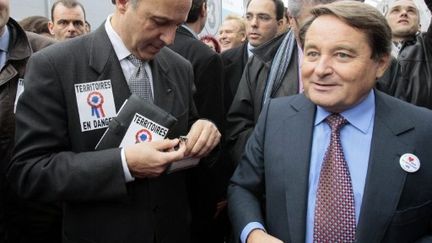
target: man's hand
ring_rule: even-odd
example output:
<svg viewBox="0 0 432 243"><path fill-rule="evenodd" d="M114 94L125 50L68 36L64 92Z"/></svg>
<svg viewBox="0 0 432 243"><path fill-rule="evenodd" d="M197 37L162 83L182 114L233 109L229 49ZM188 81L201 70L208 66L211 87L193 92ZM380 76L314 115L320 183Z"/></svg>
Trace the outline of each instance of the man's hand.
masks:
<svg viewBox="0 0 432 243"><path fill-rule="evenodd" d="M126 147L124 150L127 163L129 169L133 177L139 178L152 177L156 177L163 173L168 165L173 162L184 158L184 154L186 147L182 142L177 150L174 149L175 146L179 145L179 139L166 139L162 141L148 142L137 143L131 146Z"/></svg>
<svg viewBox="0 0 432 243"><path fill-rule="evenodd" d="M249 235L247 239L247 243L264 243L262 242L269 243L283 243L282 241L268 234L264 231L260 229L254 229Z"/></svg>
<svg viewBox="0 0 432 243"><path fill-rule="evenodd" d="M186 143L186 147L185 156L190 157L200 158L205 156L210 153L215 146L220 142L221 135L216 126L211 122L207 120L203 120L199 119L192 126L187 136L188 139Z"/></svg>

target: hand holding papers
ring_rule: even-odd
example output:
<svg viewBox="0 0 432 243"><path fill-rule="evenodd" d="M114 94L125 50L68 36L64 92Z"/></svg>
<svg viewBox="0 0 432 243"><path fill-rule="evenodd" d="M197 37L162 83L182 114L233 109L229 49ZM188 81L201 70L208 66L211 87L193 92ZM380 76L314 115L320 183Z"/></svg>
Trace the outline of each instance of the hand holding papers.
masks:
<svg viewBox="0 0 432 243"><path fill-rule="evenodd" d="M175 124L176 118L171 115L150 102L144 100L133 94L125 103L111 122L108 128L100 140L96 147L97 150L117 147L121 147L125 148L125 153L129 167L133 176L142 177L153 177L158 175L167 169L167 173L191 167L199 163L199 159L193 160L188 159L183 161L186 146L181 144L178 150L172 149L179 144L179 139L169 140L165 138L168 133L170 128ZM170 163L175 163L175 166L169 166Z"/></svg>

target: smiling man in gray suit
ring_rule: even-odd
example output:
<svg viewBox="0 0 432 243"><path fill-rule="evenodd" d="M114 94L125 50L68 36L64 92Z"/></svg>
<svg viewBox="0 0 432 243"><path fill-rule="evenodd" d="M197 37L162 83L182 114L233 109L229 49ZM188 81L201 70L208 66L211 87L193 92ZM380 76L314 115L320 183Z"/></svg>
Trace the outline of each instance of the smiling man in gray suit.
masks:
<svg viewBox="0 0 432 243"><path fill-rule="evenodd" d="M14 158L8 175L12 185L23 197L44 201L64 201L63 242L135 243L145 242L190 243L190 213L185 185L184 172L163 173L169 164L186 156L203 157L211 151L219 141L220 135L215 125L207 120L197 120L193 98L193 72L190 63L164 46L173 42L177 26L184 22L191 5L191 0L115 0L115 11L100 28L90 34L60 43L44 50L30 59L24 83L24 91L18 102L16 146ZM170 129L166 140L133 144L125 147L94 151L96 145L112 118L134 90L132 85L138 78L133 74L144 71L148 76L138 81L150 88L149 100L177 118L177 123ZM180 135L187 135L187 142L175 150ZM142 62L137 68L132 61L131 55Z"/></svg>
<svg viewBox="0 0 432 243"><path fill-rule="evenodd" d="M256 127L247 144L245 154L232 178L228 194L230 215L237 239L247 243L260 242L362 242L430 242L432 231L432 152L431 148L432 126L432 112L395 99L373 89L377 78L382 76L388 65L390 58L391 31L384 18L376 9L366 4L352 1L342 1L316 7L312 11L313 17L302 27L301 36L304 53L302 71L305 93L294 96L272 99L264 108Z"/></svg>

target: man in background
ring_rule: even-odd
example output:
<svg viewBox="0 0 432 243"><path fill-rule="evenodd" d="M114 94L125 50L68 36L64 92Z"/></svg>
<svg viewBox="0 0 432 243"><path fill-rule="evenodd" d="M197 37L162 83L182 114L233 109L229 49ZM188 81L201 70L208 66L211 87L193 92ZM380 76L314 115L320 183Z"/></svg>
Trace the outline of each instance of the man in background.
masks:
<svg viewBox="0 0 432 243"><path fill-rule="evenodd" d="M392 29L392 36L393 48L392 52L393 56L397 58L398 63L392 75L391 82L379 82L378 87L387 93L410 103L432 109L432 25L429 25L426 32L420 32L420 17L418 8L413 0L398 0L390 4L386 17L387 21ZM432 0L425 0L428 9L432 10Z"/></svg>
<svg viewBox="0 0 432 243"><path fill-rule="evenodd" d="M228 15L221 24L218 31L218 40L221 46L221 52L234 48L243 44L246 40L246 24L245 20L241 17L236 15Z"/></svg>
<svg viewBox="0 0 432 243"><path fill-rule="evenodd" d="M173 50L188 60L192 65L194 73L194 82L196 89L194 96L194 101L196 105L199 116L214 122L219 129L219 131L223 131L224 121L223 89L222 76L223 68L220 56L209 48L203 42L199 40L198 35L204 28L207 18L207 0L193 0L186 22L177 28L174 43L168 47ZM200 165L188 171L188 187L192 216L192 237L191 242L195 243L206 242L223 243L223 236L219 233L214 216L216 212L217 202L225 195L221 195L221 191L225 191L221 184L219 175L217 170L220 166L218 162L220 150L215 150L211 155L201 160Z"/></svg>
<svg viewBox="0 0 432 243"><path fill-rule="evenodd" d="M23 89L23 80L25 71L29 57L35 52L55 42L50 38L41 36L37 34L29 32L25 32L14 19L10 17L10 4L9 0L0 0L0 196L0 242L12 243L19 242L44 242L55 243L60 240L61 224L60 209L57 205L35 203L21 199L11 190L6 179L6 172L11 163L11 157L13 148L15 132L15 106L18 98Z"/></svg>
<svg viewBox="0 0 432 243"><path fill-rule="evenodd" d="M51 12L51 20L48 24L49 29L54 38L60 41L76 37L82 35L86 33L86 16L85 11L83 5L79 2L75 0L58 0L52 5Z"/></svg>
<svg viewBox="0 0 432 243"><path fill-rule="evenodd" d="M222 58L224 65L225 93L224 91L225 111L227 113L230 107L239 85L239 83L248 60L253 54L252 50L260 46L276 37L279 29L282 24L284 11L284 6L282 0L250 0L247 5L246 14L246 31L247 41L242 45L222 53Z"/></svg>

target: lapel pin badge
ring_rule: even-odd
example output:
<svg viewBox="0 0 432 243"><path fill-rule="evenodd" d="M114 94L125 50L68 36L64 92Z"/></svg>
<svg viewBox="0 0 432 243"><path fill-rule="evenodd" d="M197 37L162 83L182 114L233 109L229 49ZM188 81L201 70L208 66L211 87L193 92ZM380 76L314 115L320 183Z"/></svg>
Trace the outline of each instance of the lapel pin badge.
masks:
<svg viewBox="0 0 432 243"><path fill-rule="evenodd" d="M413 173L419 170L420 166L420 161L416 155L410 153L406 153L401 156L399 161L402 168L402 169L406 171L406 172Z"/></svg>

